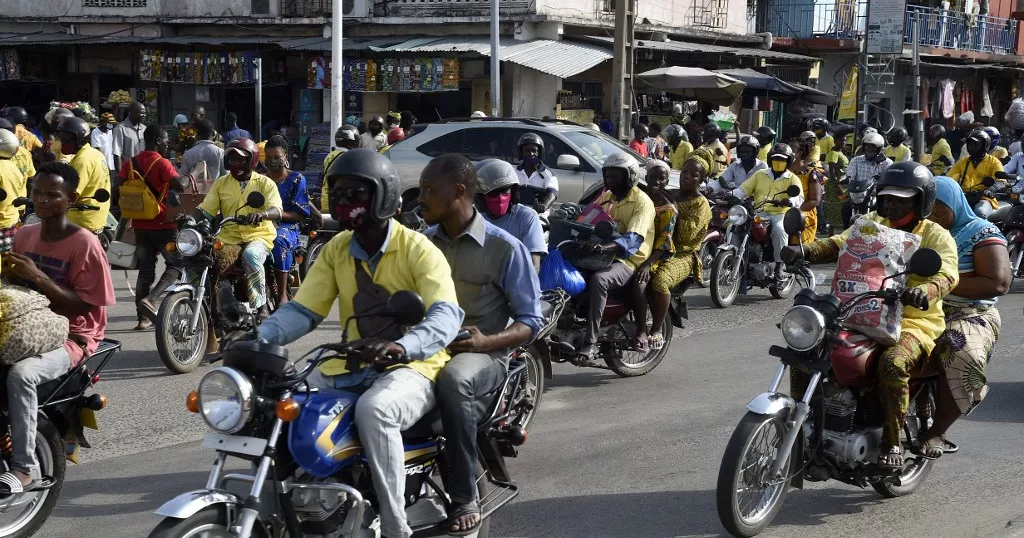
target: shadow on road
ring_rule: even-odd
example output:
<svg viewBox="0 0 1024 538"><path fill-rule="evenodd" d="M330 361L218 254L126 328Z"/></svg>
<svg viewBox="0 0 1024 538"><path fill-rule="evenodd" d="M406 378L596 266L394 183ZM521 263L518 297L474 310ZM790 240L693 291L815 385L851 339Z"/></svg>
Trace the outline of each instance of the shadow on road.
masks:
<svg viewBox="0 0 1024 538"><path fill-rule="evenodd" d="M173 375L162 363L156 351L123 351L115 354L101 374L101 379L116 380L136 379L168 376Z"/></svg>
<svg viewBox="0 0 1024 538"><path fill-rule="evenodd" d="M548 387L563 387L586 388L596 387L604 385L614 380L620 379L621 376L598 369L576 367L569 365L560 365L555 368L562 368L562 371L553 371L552 379L548 383ZM563 373L565 368L579 368L577 372L573 373Z"/></svg>
<svg viewBox="0 0 1024 538"><path fill-rule="evenodd" d="M191 472L180 472L156 475L71 481L65 484L55 513L56 517L83 518L117 515L126 515L152 512L179 493L203 488L209 474L208 470ZM111 503L111 495L117 495L119 501Z"/></svg>
<svg viewBox="0 0 1024 538"><path fill-rule="evenodd" d="M988 394L980 406L963 420L986 422L1013 423L1024 422L1024 382L990 382Z"/></svg>

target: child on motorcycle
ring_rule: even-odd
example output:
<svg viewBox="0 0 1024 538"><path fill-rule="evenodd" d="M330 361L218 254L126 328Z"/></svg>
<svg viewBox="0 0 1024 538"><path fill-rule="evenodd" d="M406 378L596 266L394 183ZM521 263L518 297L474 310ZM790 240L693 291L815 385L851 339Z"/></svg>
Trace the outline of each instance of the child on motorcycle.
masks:
<svg viewBox="0 0 1024 538"><path fill-rule="evenodd" d="M931 279L910 275L900 301L908 307L904 311L899 342L885 351L877 364L881 404L885 416L879 465L894 469L903 468L903 452L900 439L909 404L909 383L912 371L930 354L945 326L942 300L958 283L956 244L947 230L927 219L934 209L936 194L935 180L925 166L914 162L904 162L891 165L881 177L879 184L879 210L863 217L887 226L915 234L921 238L920 248L934 249L942 259L941 269ZM828 263L836 261L851 232L849 228L841 234L805 245L807 259L813 263ZM800 247L787 247L782 255L789 263L801 255ZM794 379L794 389L799 388L799 383Z"/></svg>

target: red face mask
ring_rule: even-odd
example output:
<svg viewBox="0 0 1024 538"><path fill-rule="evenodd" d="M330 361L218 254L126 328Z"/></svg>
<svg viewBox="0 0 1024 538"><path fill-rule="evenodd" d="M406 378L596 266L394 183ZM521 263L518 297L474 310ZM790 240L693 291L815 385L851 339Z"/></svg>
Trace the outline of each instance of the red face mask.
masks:
<svg viewBox="0 0 1024 538"><path fill-rule="evenodd" d="M490 214L498 217L503 216L507 213L511 202L511 192L507 192L496 195L488 195L484 197L485 205Z"/></svg>
<svg viewBox="0 0 1024 538"><path fill-rule="evenodd" d="M338 203L334 205L331 215L340 225L344 229L348 229L353 230L361 226L369 212L370 206L370 201L361 201L363 202L345 203Z"/></svg>
<svg viewBox="0 0 1024 538"><path fill-rule="evenodd" d="M232 177L238 180L242 180L246 175L249 171L245 165L229 165L228 170Z"/></svg>

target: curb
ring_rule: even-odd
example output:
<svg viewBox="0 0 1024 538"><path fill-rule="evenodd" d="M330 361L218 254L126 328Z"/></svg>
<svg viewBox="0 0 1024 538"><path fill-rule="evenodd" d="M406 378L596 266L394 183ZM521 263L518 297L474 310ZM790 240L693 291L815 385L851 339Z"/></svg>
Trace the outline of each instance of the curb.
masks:
<svg viewBox="0 0 1024 538"><path fill-rule="evenodd" d="M998 536L1002 538L1024 538L1024 513L1008 521L1004 529Z"/></svg>

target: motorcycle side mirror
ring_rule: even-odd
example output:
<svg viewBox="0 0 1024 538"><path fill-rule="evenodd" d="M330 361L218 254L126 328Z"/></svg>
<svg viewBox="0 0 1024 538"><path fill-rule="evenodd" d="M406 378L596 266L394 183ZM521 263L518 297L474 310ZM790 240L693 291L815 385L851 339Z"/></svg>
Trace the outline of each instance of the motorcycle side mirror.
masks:
<svg viewBox="0 0 1024 538"><path fill-rule="evenodd" d="M995 184L995 182L994 178L990 177L985 177L982 182L983 184L986 188L991 187Z"/></svg>
<svg viewBox="0 0 1024 538"><path fill-rule="evenodd" d="M104 189L98 189L91 198L95 201L99 203L104 203L110 200L111 197L110 192Z"/></svg>
<svg viewBox="0 0 1024 538"><path fill-rule="evenodd" d="M180 198L177 192L169 189L167 193L167 200L170 207L180 207Z"/></svg>
<svg viewBox="0 0 1024 538"><path fill-rule="evenodd" d="M933 276L938 273L941 267L942 263L941 257L935 250L927 248L921 248L914 253L909 261L908 268L909 272L921 277L928 278Z"/></svg>
<svg viewBox="0 0 1024 538"><path fill-rule="evenodd" d="M4 189L0 188L0 202L8 200L7 199L7 193Z"/></svg>
<svg viewBox="0 0 1024 538"><path fill-rule="evenodd" d="M615 228L613 224L609 221L601 221L595 225L595 230L594 232L597 237L603 240L610 240L614 238Z"/></svg>
<svg viewBox="0 0 1024 538"><path fill-rule="evenodd" d="M800 187L794 185L790 185L786 191L787 196L791 197L795 197L800 195L801 191Z"/></svg>
<svg viewBox="0 0 1024 538"><path fill-rule="evenodd" d="M1009 175L1004 171L996 171L994 175L995 178L998 179L1005 180L1009 179Z"/></svg>
<svg viewBox="0 0 1024 538"><path fill-rule="evenodd" d="M407 326L415 325L424 319L426 312L425 306L421 296L411 291L405 290L400 290L393 294L388 300L385 306L384 315L394 320L397 324Z"/></svg>
<svg viewBox="0 0 1024 538"><path fill-rule="evenodd" d="M255 191L250 193L247 197L246 202L246 206L252 208L257 209L261 207L265 204L265 198L263 194Z"/></svg>
<svg viewBox="0 0 1024 538"><path fill-rule="evenodd" d="M30 204L31 200L26 197L19 197L14 199L12 205L20 207L26 206Z"/></svg>
<svg viewBox="0 0 1024 538"><path fill-rule="evenodd" d="M786 213L783 220L784 231L791 236L800 235L806 226L802 212L796 208L790 208Z"/></svg>

